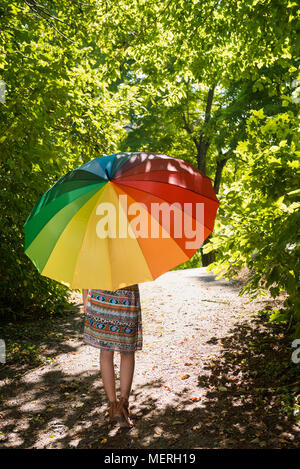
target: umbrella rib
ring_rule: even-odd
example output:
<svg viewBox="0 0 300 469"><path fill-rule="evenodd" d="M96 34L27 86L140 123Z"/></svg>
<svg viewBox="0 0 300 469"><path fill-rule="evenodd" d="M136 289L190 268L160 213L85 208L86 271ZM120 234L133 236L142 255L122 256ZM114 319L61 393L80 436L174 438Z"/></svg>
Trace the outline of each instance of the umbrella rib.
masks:
<svg viewBox="0 0 300 469"><path fill-rule="evenodd" d="M212 199L212 198L195 191L191 189L180 186L175 184L171 184L171 186L178 187L185 190L201 196L207 199L212 201L218 205L219 205L219 203L217 199ZM163 184L167 186L170 186L170 183L162 182L163 181L144 180L140 180L138 181L147 182L151 182L156 183ZM126 180L125 178L125 182L117 180L116 181L117 184L121 184L125 185L129 187L133 187L129 184L126 184ZM152 194L153 193L139 188L136 190L141 190L148 193ZM133 181L128 181L131 182Z"/></svg>
<svg viewBox="0 0 300 469"><path fill-rule="evenodd" d="M29 222L35 217L40 215L41 211L50 204L66 194L67 193L71 193L79 189L84 187L84 183L82 186L76 187L70 190L61 193L57 196L53 198L49 201L49 196L47 200L47 195L54 191L60 184L62 188L66 184L73 182L79 182L80 180L63 181L63 179L66 175L62 177L42 195L37 201L35 205L29 215L24 225L24 226ZM93 186L99 184L103 184L103 182L107 182L98 177L94 179L96 180L88 179L86 181L90 181L91 191ZM80 181L85 182L83 179ZM67 175L71 173L70 171Z"/></svg>
<svg viewBox="0 0 300 469"><path fill-rule="evenodd" d="M56 204L58 200L62 197L66 195L65 192L58 197L52 200L41 208L40 211L32 216L31 219L25 222L24 226L28 231L28 226L31 226L33 222L35 222L36 217L40 217L42 213L43 215L46 209L47 211L51 205L52 204ZM94 191L95 187L101 183L97 183L89 186L89 190L80 194L72 200L71 200L63 206L59 208L59 210L52 215L45 223L41 228L41 229L45 227L58 212L66 207L66 206L76 202L81 197L90 192ZM34 237L31 242L32 242L39 233L40 229ZM82 188L77 188L72 191L68 192L71 193L77 190Z"/></svg>
<svg viewBox="0 0 300 469"><path fill-rule="evenodd" d="M124 170L124 166L125 166L129 163L133 164L132 165L131 167L126 170L125 171L125 172L131 170L129 169L135 168L145 163L146 160L136 162L132 161L131 160L130 162L131 158L135 158L143 152L136 152L132 154L116 172L116 174L120 171ZM157 159L159 159L159 156L154 154L154 158L152 158L152 160ZM171 157L168 157L164 159L171 159Z"/></svg>
<svg viewBox="0 0 300 469"><path fill-rule="evenodd" d="M178 242L177 242L176 238L174 238L170 236L170 237L181 251L185 256L187 256L187 261L189 258ZM162 224L161 226L158 219L157 221L154 217L153 217L151 213L150 212L150 217L152 218L163 228ZM135 200L136 203L140 204L140 202L136 201L136 200L133 195L129 194L132 199ZM164 202L166 202L166 201L158 196L155 195L155 197ZM206 228L210 230L207 226L204 225ZM127 193L125 189L123 189L125 193ZM135 189L139 191L141 189ZM150 266L149 268L149 269L151 273ZM140 243L138 241L139 245L140 247ZM147 261L146 260L148 266L149 265ZM169 233L168 233L169 235L171 234ZM129 224L131 223L130 221ZM191 218L193 218L192 216Z"/></svg>
<svg viewBox="0 0 300 469"><path fill-rule="evenodd" d="M88 226L90 222L91 216L92 216L95 205L99 203L99 201L103 195L104 191L105 193L105 187L107 186L104 186L104 187L100 189L101 192L101 193L89 215L88 219L82 240L81 246L82 246L86 237ZM72 279L72 284L73 284L78 262L80 251L79 249L77 256L76 263L75 261L74 273ZM110 270L110 278L111 276L111 268ZM101 189L103 189L103 191L101 191ZM109 250L108 251L109 253ZM109 266L110 268L110 265Z"/></svg>
<svg viewBox="0 0 300 469"><path fill-rule="evenodd" d="M186 260L190 259L181 247L177 242L175 238L170 237L174 242L183 254L187 259ZM146 262L148 266L150 272L154 280L154 278L152 272L147 259L145 255L144 257ZM140 249L143 255L143 253L142 248L138 239L139 238L134 238L136 239ZM150 213L150 217L153 218L151 214ZM129 223L131 223L130 221ZM185 262L184 260L183 262Z"/></svg>
<svg viewBox="0 0 300 469"><path fill-rule="evenodd" d="M152 192L148 191L138 188L133 188L136 190L147 193L153 195ZM157 195L155 193L155 197L156 197L164 202L168 202ZM210 227L208 227L204 222L203 226L209 230L212 231ZM125 184L124 185L124 186L132 188L133 187ZM123 185L123 183L120 183L118 182L119 185ZM196 192L193 191L189 191L194 193ZM198 195L202 195L198 193L197 193ZM218 203L215 201L214 201L214 202ZM205 197L204 195L203 197ZM212 200L211 198L210 200Z"/></svg>
<svg viewBox="0 0 300 469"><path fill-rule="evenodd" d="M140 251L142 256L144 259L149 271L152 278L154 280L153 275L147 260L144 255L142 249L138 240L135 236L134 239L137 243L137 245ZM116 190L114 188L112 184L112 187L116 195L118 196L118 194ZM131 226L130 222L127 217L127 213L126 216L129 225ZM112 282L112 279L111 280Z"/></svg>
<svg viewBox="0 0 300 469"><path fill-rule="evenodd" d="M211 178L210 178L201 171L200 170L195 168L190 162L183 159L177 158L169 157L166 155L162 155L165 157L161 159L159 154L153 154L154 156L155 157L150 160L151 161L162 159L162 160L171 162L176 164L176 162L182 162L186 167L190 168L193 172L194 173L201 175L202 177L207 179L211 181ZM122 170L124 170L123 166L120 167L116 173L116 174L120 173L121 174L115 178L118 179L123 176L128 172L146 163L148 161L146 160L138 162L138 163L134 164L134 162L132 162L133 165L122 172ZM152 169L148 172L163 171L170 171L166 168L162 168L158 169L154 168L150 168ZM142 174L144 173L143 169L142 171L139 171L135 174ZM135 157L135 156L140 153L136 153L131 157ZM130 157L126 162L126 164L130 161Z"/></svg>

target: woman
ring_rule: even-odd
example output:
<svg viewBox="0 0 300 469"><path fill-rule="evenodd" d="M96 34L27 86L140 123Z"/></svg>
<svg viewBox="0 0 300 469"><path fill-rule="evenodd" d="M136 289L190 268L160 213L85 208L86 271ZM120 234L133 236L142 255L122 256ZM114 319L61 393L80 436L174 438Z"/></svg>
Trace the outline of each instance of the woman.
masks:
<svg viewBox="0 0 300 469"><path fill-rule="evenodd" d="M85 343L100 349L100 367L103 384L110 404L109 417L111 422L119 420L123 421L128 427L132 427L133 423L130 417L128 403L133 378L135 361L135 350L142 350L142 328L140 298L138 285L132 285L115 291L95 290L83 290L83 298L85 318L83 339ZM114 351L120 352L120 401L117 400L114 367Z"/></svg>

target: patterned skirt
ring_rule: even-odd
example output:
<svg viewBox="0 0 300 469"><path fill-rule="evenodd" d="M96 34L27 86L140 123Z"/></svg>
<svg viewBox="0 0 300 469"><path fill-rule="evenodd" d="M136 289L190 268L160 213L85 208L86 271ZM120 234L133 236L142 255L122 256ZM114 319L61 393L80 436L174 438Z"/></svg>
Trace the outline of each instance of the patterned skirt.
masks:
<svg viewBox="0 0 300 469"><path fill-rule="evenodd" d="M142 324L139 289L137 284L125 288L114 291L96 290L89 290L84 325L83 341L87 344L103 350L115 351L131 353L142 349Z"/></svg>

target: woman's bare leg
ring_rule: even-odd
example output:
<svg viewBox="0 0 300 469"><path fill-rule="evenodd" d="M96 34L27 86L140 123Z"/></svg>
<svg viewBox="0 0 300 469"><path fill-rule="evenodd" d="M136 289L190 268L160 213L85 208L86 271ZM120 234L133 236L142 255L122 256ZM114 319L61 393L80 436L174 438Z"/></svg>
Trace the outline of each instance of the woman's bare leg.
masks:
<svg viewBox="0 0 300 469"><path fill-rule="evenodd" d="M119 411L125 422L127 426L132 427L133 423L129 415L128 405L128 401L131 389L133 378L135 363L135 353L121 353L120 366L120 384L121 396L119 404Z"/></svg>
<svg viewBox="0 0 300 469"><path fill-rule="evenodd" d="M128 399L130 394L133 379L135 363L135 353L120 353L120 383L121 397Z"/></svg>
<svg viewBox="0 0 300 469"><path fill-rule="evenodd" d="M114 352L112 351L100 350L100 368L102 379L103 384L108 398L110 402L116 402L116 387L115 383L114 360Z"/></svg>

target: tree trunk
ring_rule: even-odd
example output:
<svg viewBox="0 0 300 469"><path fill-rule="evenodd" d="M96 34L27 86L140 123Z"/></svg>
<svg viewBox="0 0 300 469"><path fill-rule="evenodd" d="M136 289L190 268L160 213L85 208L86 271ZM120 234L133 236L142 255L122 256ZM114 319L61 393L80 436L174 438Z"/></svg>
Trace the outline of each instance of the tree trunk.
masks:
<svg viewBox="0 0 300 469"><path fill-rule="evenodd" d="M211 116L211 112L214 95L215 85L208 90L205 114L204 124L203 128L200 133L198 138L194 135L189 123L188 116L186 117L184 113L183 114L184 128L190 135L193 140L197 150L197 165L199 170L206 174L206 160L207 154L210 144L210 142L206 134L206 127L210 120ZM215 260L215 253L213 252L206 254L203 253L203 249L204 245L208 243L210 239L211 235L204 241L202 248L200 248L202 263L203 266L207 266ZM219 167L217 165L217 171L215 181L215 186L219 189L221 174L223 168L221 164Z"/></svg>
<svg viewBox="0 0 300 469"><path fill-rule="evenodd" d="M210 145L210 141L207 138L205 134L205 125L210 121L211 115L211 111L214 95L215 86L209 89L207 97L205 114L204 125L204 129L201 130L197 147L197 161L199 170L206 174L206 158L208 149Z"/></svg>
<svg viewBox="0 0 300 469"><path fill-rule="evenodd" d="M198 169L206 175L206 158L208 149L210 145L210 141L206 139L205 133L205 129L201 131L200 136L197 155ZM211 115L211 111L213 100L215 87L211 87L208 92L206 105L205 118L204 122L206 125L210 121ZM215 253L211 252L206 254L203 253L203 247L209 242L211 235L209 235L207 239L204 241L203 245L200 249L202 262L202 266L207 266L215 260Z"/></svg>
<svg viewBox="0 0 300 469"><path fill-rule="evenodd" d="M214 262L215 260L215 252L213 251L210 252L205 254L203 253L203 249L206 244L209 243L211 237L211 233L206 239L200 249L201 254L202 266L205 267Z"/></svg>
<svg viewBox="0 0 300 469"><path fill-rule="evenodd" d="M228 157L226 158L224 158L218 161L217 162L217 166L214 181L214 190L217 195L219 193L221 178L223 169L228 159Z"/></svg>
<svg viewBox="0 0 300 469"><path fill-rule="evenodd" d="M220 159L222 160L217 161L217 166L214 181L214 190L216 194L218 194L220 187L221 178L223 169L228 159L228 157L224 158ZM203 248L205 244L209 243L209 242L211 235L209 235L209 236L205 241L200 249L201 249L201 253L202 263L203 266L207 266L211 263L215 261L215 253L216 252L212 251L206 254L203 253Z"/></svg>

